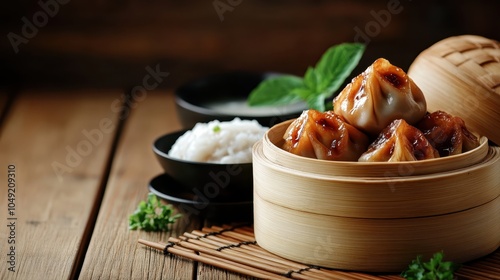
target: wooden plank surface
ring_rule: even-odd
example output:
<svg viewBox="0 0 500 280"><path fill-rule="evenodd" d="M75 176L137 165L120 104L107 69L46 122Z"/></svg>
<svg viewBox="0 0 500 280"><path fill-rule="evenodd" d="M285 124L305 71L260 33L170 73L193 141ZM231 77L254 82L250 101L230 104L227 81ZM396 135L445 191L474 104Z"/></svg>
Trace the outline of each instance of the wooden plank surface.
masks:
<svg viewBox="0 0 500 280"><path fill-rule="evenodd" d="M164 233L150 233L142 231L132 231L128 229L128 217L136 208L139 202L146 199L148 191L148 182L156 175L161 174L162 170L153 153L152 148L153 141L161 135L181 128L176 116L172 94L161 91L149 93L145 99L135 104L135 108L131 109L129 118L126 122L114 160L109 180L88 251L80 275L80 279L192 279L195 266L194 262L176 257L167 257L158 252L147 248L137 243L139 238L160 242L166 242L169 236L176 236L186 231L200 227L200 223L192 219L183 219L176 223L172 232Z"/></svg>
<svg viewBox="0 0 500 280"><path fill-rule="evenodd" d="M99 198L115 131L113 126L117 120L117 115L111 104L119 97L119 92L94 92L87 90L71 92L22 92L15 101L4 124L2 137L0 141L0 184L0 219L2 223L0 230L0 261L0 279L53 279L68 279L74 275L88 238L89 220L91 226L96 202ZM7 176L15 179L15 197L11 202L7 199ZM7 207L14 205L12 215L8 215ZM6 256L13 251L16 257ZM8 227L12 221L14 226ZM6 262L13 259L13 263Z"/></svg>

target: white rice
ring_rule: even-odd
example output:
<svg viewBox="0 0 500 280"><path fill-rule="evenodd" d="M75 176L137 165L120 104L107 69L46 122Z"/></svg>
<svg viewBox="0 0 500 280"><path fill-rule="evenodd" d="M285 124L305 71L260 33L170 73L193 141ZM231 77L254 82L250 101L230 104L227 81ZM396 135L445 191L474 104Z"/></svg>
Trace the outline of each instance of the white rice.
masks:
<svg viewBox="0 0 500 280"><path fill-rule="evenodd" d="M201 162L224 163L250 163L252 160L252 147L257 141L261 139L268 128L262 126L255 120L242 120L236 117L233 121L221 122L216 120L206 123L198 123L190 130L177 139L168 154L171 157L189 161Z"/></svg>

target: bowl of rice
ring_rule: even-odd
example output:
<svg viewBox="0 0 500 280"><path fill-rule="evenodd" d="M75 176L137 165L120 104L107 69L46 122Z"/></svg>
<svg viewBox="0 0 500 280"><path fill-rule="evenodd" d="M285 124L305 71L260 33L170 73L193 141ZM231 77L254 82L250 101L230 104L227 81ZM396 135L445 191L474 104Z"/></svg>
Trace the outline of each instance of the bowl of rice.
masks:
<svg viewBox="0 0 500 280"><path fill-rule="evenodd" d="M207 123L197 123L192 129L179 131L164 135L155 140L153 144L153 150L164 171L187 190L195 195L205 197L211 201L240 201L252 198L253 192L252 159L252 146L261 139L268 128L261 125L255 120L243 120L235 117L232 121L224 121L214 120Z"/></svg>

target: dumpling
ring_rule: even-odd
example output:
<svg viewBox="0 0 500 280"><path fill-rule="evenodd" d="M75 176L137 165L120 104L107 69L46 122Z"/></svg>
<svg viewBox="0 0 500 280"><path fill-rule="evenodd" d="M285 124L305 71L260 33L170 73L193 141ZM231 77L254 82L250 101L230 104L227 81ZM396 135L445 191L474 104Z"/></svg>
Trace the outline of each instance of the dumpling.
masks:
<svg viewBox="0 0 500 280"><path fill-rule="evenodd" d="M358 161L363 162L389 162L410 161L414 161L426 159L438 158L439 154L437 150L433 148L420 130L410 125L404 119L399 119L393 121L390 125L381 132L376 140L369 146L367 151L361 155Z"/></svg>
<svg viewBox="0 0 500 280"><path fill-rule="evenodd" d="M478 138L466 128L465 123L460 117L453 116L443 111L438 111L425 115L423 119L415 126L421 130L433 147L437 149L441 157L458 154L474 149L480 145Z"/></svg>
<svg viewBox="0 0 500 280"><path fill-rule="evenodd" d="M337 114L343 116L348 123L365 132L373 136L377 135L395 119L403 119L407 122L412 125L416 123L426 114L427 110L426 102L422 92L413 81L403 70L393 65L386 59L379 58L362 73L353 79L333 101L334 111Z"/></svg>
<svg viewBox="0 0 500 280"><path fill-rule="evenodd" d="M356 161L363 152L368 148L369 141L368 137L363 133L354 127L345 122L343 118L329 111L323 113L315 110L310 109L303 112L300 117L293 121L287 129L283 137L285 141L282 149L301 156L326 160L347 161Z"/></svg>

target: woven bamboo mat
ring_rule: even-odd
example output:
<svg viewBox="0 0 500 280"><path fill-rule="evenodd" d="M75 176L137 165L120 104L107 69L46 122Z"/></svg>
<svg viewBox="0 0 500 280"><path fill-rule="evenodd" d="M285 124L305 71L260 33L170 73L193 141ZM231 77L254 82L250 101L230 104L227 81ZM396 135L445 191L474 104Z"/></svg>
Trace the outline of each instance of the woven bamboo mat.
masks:
<svg viewBox="0 0 500 280"><path fill-rule="evenodd" d="M142 244L160 250L166 255L171 254L187 258L227 270L258 278L269 279L299 279L303 280L310 279L351 279L364 280L387 279L404 279L396 275L380 275L327 269L303 264L284 259L268 252L258 246L254 237L253 228L248 226L233 227L229 226L213 226L199 230L195 230L190 233L185 233L177 238L171 237L167 243L159 243L143 240L138 241ZM500 249L492 254L479 260L462 265L457 273L458 279L500 279Z"/></svg>

